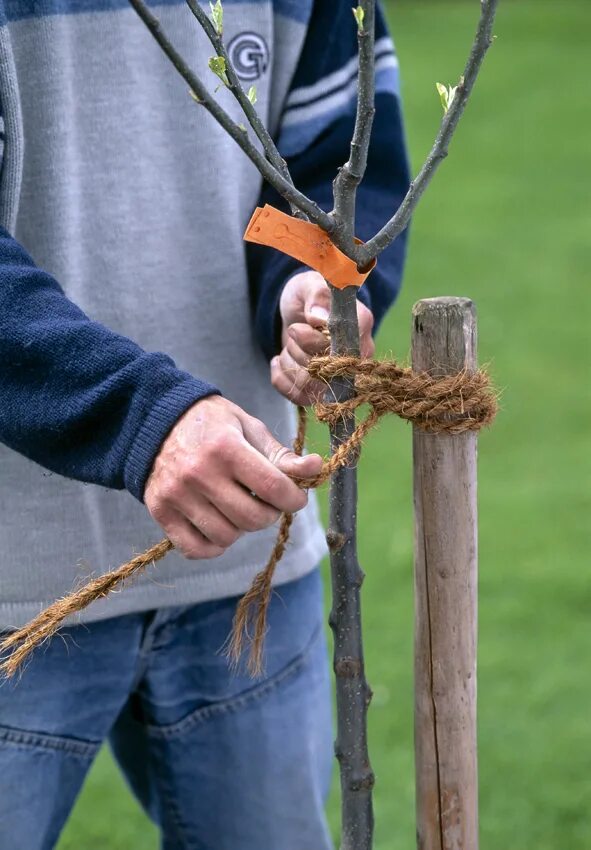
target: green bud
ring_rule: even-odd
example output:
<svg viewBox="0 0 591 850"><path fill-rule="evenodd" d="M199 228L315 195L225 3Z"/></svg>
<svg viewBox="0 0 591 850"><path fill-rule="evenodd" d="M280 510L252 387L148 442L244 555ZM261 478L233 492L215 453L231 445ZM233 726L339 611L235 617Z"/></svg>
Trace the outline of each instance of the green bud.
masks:
<svg viewBox="0 0 591 850"><path fill-rule="evenodd" d="M441 103L444 113L447 113L457 92L458 86L451 86L447 87L439 82L436 84L436 88L439 94ZM463 85L463 77L459 83Z"/></svg>
<svg viewBox="0 0 591 850"><path fill-rule="evenodd" d="M216 56L209 59L208 64L210 69L221 81L225 86L229 86L229 82L226 71L226 63L223 57Z"/></svg>
<svg viewBox="0 0 591 850"><path fill-rule="evenodd" d="M222 5L221 0L216 0L215 4L210 1L211 17L212 21L217 34L221 36L223 31L223 16L224 14Z"/></svg>
<svg viewBox="0 0 591 850"><path fill-rule="evenodd" d="M249 89L247 95L249 102L254 105L257 101L257 93L256 86L252 85Z"/></svg>
<svg viewBox="0 0 591 850"><path fill-rule="evenodd" d="M359 33L363 31L363 28L365 12L361 5L357 5L359 6L353 8L352 11L357 24L358 29Z"/></svg>

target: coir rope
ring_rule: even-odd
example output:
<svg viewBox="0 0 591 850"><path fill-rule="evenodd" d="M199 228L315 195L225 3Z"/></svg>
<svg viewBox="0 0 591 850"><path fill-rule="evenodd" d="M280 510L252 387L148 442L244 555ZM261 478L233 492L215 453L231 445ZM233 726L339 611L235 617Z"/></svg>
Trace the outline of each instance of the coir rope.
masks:
<svg viewBox="0 0 591 850"><path fill-rule="evenodd" d="M491 423L497 411L497 398L487 373L481 370L439 377L415 372L392 361L378 361L350 356L320 356L312 359L308 367L310 377L328 383L336 377L347 376L354 378L356 395L346 402L318 402L314 408L317 418L330 425L345 417L351 416L359 406L368 405L370 410L346 442L342 443L324 463L320 473L312 479L296 479L301 488L315 488L328 480L335 471L356 460L364 439L383 415L394 414L413 423L415 427L433 433L459 434L469 431L477 431ZM38 646L55 634L64 620L106 595L165 556L174 547L168 539L164 539L120 567L97 578L49 606L25 626L10 633L0 645L0 653L8 655L0 665L0 671L11 677ZM271 598L273 577L288 542L293 515L285 513L281 516L277 539L267 565L255 578L253 584L238 604L228 648L229 657L235 663L240 659L246 642L250 642L249 669L253 676L261 672L268 606ZM303 450L306 431L306 410L300 407L298 411L298 432L293 450L300 454Z"/></svg>

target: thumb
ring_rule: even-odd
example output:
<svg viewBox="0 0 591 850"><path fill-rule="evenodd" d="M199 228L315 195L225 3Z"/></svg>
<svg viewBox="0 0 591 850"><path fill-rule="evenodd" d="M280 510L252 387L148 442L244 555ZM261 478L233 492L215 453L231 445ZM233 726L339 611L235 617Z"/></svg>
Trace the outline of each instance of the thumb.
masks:
<svg viewBox="0 0 591 850"><path fill-rule="evenodd" d="M245 417L242 423L244 436L249 443L283 473L291 478L304 478L313 477L319 474L322 468L323 460L321 456L317 454L302 456L297 455L293 451L276 440L263 423L251 417Z"/></svg>
<svg viewBox="0 0 591 850"><path fill-rule="evenodd" d="M299 456L288 449L284 454L278 456L274 463L280 471L292 478L312 478L318 475L322 469L323 461L322 457L317 454L311 454L303 456Z"/></svg>
<svg viewBox="0 0 591 850"><path fill-rule="evenodd" d="M315 328L322 327L327 324L329 317L330 303L331 299L329 287L323 277L318 273L314 273L310 275L304 303L304 316L307 323Z"/></svg>

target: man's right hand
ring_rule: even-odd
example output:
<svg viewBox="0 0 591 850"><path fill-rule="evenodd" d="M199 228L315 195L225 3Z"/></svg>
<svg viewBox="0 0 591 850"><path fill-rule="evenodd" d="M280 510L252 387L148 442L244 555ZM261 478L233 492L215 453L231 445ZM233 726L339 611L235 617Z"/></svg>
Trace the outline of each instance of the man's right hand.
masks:
<svg viewBox="0 0 591 850"><path fill-rule="evenodd" d="M283 511L296 512L305 506L308 495L290 479L313 477L321 471L322 459L318 454L300 457L276 441L264 424L222 397L212 396L198 401L178 421L164 442L157 456L144 493L144 501L151 515L162 527L174 546L188 558L199 559L218 557L247 531L256 531L272 525Z"/></svg>

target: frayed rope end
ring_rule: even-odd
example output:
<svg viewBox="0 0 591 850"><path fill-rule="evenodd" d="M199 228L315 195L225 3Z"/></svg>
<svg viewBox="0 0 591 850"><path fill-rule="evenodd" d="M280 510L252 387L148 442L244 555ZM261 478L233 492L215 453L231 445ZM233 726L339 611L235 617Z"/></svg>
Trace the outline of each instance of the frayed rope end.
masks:
<svg viewBox="0 0 591 850"><path fill-rule="evenodd" d="M272 582L277 566L284 554L293 520L293 514L284 513L281 517L277 539L273 551L265 568L255 578L251 586L244 596L239 600L233 622L232 630L225 653L233 669L237 669L248 644L250 644L247 666L248 671L252 677L260 677L264 671L263 659L265 638L267 631L267 615L272 593Z"/></svg>
<svg viewBox="0 0 591 850"><path fill-rule="evenodd" d="M25 626L10 633L0 644L0 658L7 652L9 656L0 663L0 674L10 678L15 675L37 647L53 636L59 629L65 619L81 611L91 603L105 596L120 586L127 580L153 563L160 560L174 547L168 539L164 539L120 567L93 580L79 590L60 599L45 609Z"/></svg>

